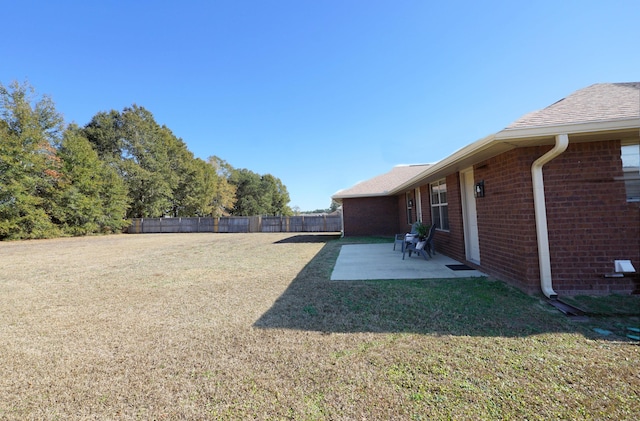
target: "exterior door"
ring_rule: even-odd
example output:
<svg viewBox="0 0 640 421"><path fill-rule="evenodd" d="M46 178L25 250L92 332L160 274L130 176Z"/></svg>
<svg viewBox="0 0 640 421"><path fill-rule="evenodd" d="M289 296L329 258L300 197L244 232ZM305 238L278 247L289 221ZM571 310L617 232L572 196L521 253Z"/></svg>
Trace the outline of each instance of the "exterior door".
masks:
<svg viewBox="0 0 640 421"><path fill-rule="evenodd" d="M478 230L476 206L475 187L473 168L469 168L460 172L461 178L461 186L463 219L466 257L468 261L480 264L480 252Z"/></svg>

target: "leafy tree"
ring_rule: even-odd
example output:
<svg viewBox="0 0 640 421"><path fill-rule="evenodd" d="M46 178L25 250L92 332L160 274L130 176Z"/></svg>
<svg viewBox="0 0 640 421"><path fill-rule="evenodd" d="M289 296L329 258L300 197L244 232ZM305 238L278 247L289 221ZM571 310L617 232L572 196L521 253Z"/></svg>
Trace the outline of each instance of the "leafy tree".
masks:
<svg viewBox="0 0 640 421"><path fill-rule="evenodd" d="M124 171L125 180L129 180L129 190L133 200L132 213L129 217L155 217L167 215L170 211L172 193L177 182L175 174L171 172L168 145L171 141L168 136L155 121L151 113L145 109L135 105L131 108L125 108L122 114L123 123L124 159L130 171Z"/></svg>
<svg viewBox="0 0 640 421"><path fill-rule="evenodd" d="M127 185L129 196L129 200L127 217L156 217L170 214L172 207L172 195L178 184L177 174L173 171L170 156L171 147L177 140L168 129L159 126L155 121L152 114L142 107L135 105L124 109L122 113L113 110L108 113L103 112L96 114L85 127L84 134L97 150L100 157L114 166Z"/></svg>
<svg viewBox="0 0 640 421"><path fill-rule="evenodd" d="M216 176L215 179L215 192L212 204L212 216L217 217L230 214L237 200L236 197L237 186L230 181L231 177L234 171L233 167L224 160L216 156L210 156L208 159L208 163L214 170Z"/></svg>
<svg viewBox="0 0 640 421"><path fill-rule="evenodd" d="M233 208L231 214L235 216L247 216L264 214L265 209L261 208L260 199L261 194L260 189L260 175L247 169L238 169L233 171L229 181L236 187L236 200Z"/></svg>
<svg viewBox="0 0 640 421"><path fill-rule="evenodd" d="M195 170L191 178L187 179L185 191L191 191L190 201L186 203L191 206L190 215L201 216L213 216L216 210L215 201L217 193L218 177L214 169L208 163L201 159L194 159L192 165Z"/></svg>
<svg viewBox="0 0 640 421"><path fill-rule="evenodd" d="M288 192L280 180L269 174L261 176L248 170L235 170L225 161L213 155L206 161L194 157L182 140L178 138L165 126L160 126L149 111L134 104L121 111L98 112L83 129L73 124L64 130L63 121L48 96L37 100L31 87L14 83L7 88L0 84L0 239L15 238L39 238L65 234L78 235L101 232L117 232L126 224L125 218L137 217L226 215L291 215Z"/></svg>
<svg viewBox="0 0 640 421"><path fill-rule="evenodd" d="M184 161L177 169L179 176L179 182L173 196L173 216L203 216L212 215L213 211L213 201L215 196L216 182L217 177L213 168L208 165L205 161L191 157L191 159Z"/></svg>
<svg viewBox="0 0 640 421"><path fill-rule="evenodd" d="M50 216L58 211L56 203L62 182L61 163L54 146L59 142L63 126L63 120L50 98L46 96L36 99L34 89L25 83L21 85L14 81L8 88L0 83L0 239L43 238L58 235L59 231Z"/></svg>
<svg viewBox="0 0 640 421"><path fill-rule="evenodd" d="M115 111L97 113L84 129L85 134L103 160L112 163L126 183L129 193L129 206L128 217L187 216L222 215L233 205L235 198L235 187L228 182L228 174L233 170L225 162L216 158L210 158L208 163L195 157L187 148L185 143L174 135L167 126L159 126L155 121L152 114L144 108L134 105L119 112Z"/></svg>
<svg viewBox="0 0 640 421"><path fill-rule="evenodd" d="M76 125L70 127L65 131L59 154L62 161L62 168L64 176L68 183L67 187L62 194L58 219L63 226L65 232L74 235L83 235L92 233L117 232L127 225L125 218L127 207L127 191L123 181L118 175L116 171L104 161L100 160L97 153Z"/></svg>
<svg viewBox="0 0 640 421"><path fill-rule="evenodd" d="M264 207L268 210L267 215L278 215L289 216L294 213L288 205L290 201L290 197L286 188L279 178L277 178L270 174L266 174L261 177L261 183L264 194Z"/></svg>
<svg viewBox="0 0 640 421"><path fill-rule="evenodd" d="M231 214L238 216L259 215L292 215L293 213L287 204L290 200L286 188L279 179L269 174L261 176L247 169L234 170L230 178L230 182L236 186L236 201Z"/></svg>
<svg viewBox="0 0 640 421"><path fill-rule="evenodd" d="M123 121L119 111L112 110L109 112L98 112L84 128L84 136L89 140L101 159L111 162L120 160L122 156L124 147L123 143L122 132Z"/></svg>

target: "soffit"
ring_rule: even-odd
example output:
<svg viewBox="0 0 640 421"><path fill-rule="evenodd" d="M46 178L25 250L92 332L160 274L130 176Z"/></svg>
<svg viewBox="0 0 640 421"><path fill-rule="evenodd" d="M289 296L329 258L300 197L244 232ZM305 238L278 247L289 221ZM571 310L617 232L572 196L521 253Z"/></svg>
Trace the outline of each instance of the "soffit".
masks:
<svg viewBox="0 0 640 421"><path fill-rule="evenodd" d="M551 145L555 144L555 136L559 134L569 134L569 143L594 142L608 140L635 139L640 138L640 119L623 120L619 125L623 127L617 129L611 124L600 124L600 131L594 124L546 127L541 130L504 130L465 147L441 161L428 168L420 174L394 190L389 194L397 194L437 180L513 149L520 147L527 147Z"/></svg>

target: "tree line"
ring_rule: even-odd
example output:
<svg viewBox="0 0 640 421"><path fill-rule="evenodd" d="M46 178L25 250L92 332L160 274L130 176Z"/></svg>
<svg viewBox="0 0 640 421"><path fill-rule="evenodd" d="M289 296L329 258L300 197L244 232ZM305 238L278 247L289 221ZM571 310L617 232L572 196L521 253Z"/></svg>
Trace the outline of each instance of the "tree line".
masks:
<svg viewBox="0 0 640 421"><path fill-rule="evenodd" d="M286 187L278 178L270 174L261 175L246 169L236 169L219 157L211 156L206 161L196 157L187 148L186 144L167 127L156 122L151 112L135 104L120 111L99 112L83 127L65 122L49 96L37 96L31 85L12 82L8 87L0 83L0 240L37 238L119 232L129 224L128 219L145 217L281 215L287 216L293 213L288 204L290 200Z"/></svg>

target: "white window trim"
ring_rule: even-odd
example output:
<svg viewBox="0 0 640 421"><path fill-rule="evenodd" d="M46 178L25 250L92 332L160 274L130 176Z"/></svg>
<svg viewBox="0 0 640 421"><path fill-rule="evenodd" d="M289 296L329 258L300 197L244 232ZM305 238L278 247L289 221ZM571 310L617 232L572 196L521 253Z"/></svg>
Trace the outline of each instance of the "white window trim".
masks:
<svg viewBox="0 0 640 421"><path fill-rule="evenodd" d="M640 197L632 196L634 197L629 197L630 191L630 184L634 186L632 189L633 193L636 193L638 183L640 183L640 146L637 140L623 140L621 143L621 158L623 166L623 179L625 183L627 198L627 202L640 202ZM625 157L635 156L635 158L631 160L631 165L625 166ZM625 153L624 147L632 147L633 154Z"/></svg>
<svg viewBox="0 0 640 421"><path fill-rule="evenodd" d="M440 203L440 197L438 193L438 203L436 204L433 203L433 186L437 186L444 185L446 186L446 178L444 178L429 184L430 194L430 203L432 215L432 222L435 221L433 214L435 208L438 210L440 223L442 224L444 219L442 213L442 208L446 206L447 208L447 217L448 215L448 190L447 193L447 202ZM450 227L445 228L436 228L436 230L446 232L450 232Z"/></svg>

